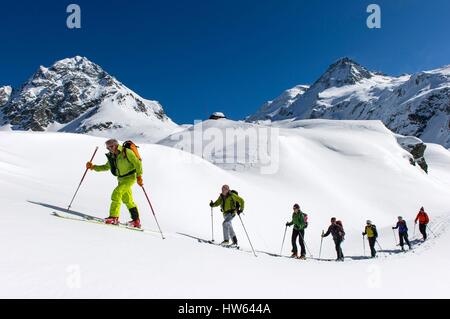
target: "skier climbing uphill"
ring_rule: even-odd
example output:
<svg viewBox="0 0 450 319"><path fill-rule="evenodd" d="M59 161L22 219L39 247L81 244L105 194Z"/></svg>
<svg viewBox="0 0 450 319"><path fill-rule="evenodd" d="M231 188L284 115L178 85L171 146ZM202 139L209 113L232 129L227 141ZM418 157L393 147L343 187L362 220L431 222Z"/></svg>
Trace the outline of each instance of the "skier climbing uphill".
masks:
<svg viewBox="0 0 450 319"><path fill-rule="evenodd" d="M326 233L322 235L322 238L329 236L331 232L334 241L337 254L337 258L336 261L344 261L344 256L342 250L341 245L344 240L345 233L341 222L336 220L334 216L332 219L331 217L331 224L328 229Z"/></svg>
<svg viewBox="0 0 450 319"><path fill-rule="evenodd" d="M429 217L427 213L425 212L424 207L421 207L421 208L415 220L415 224L417 224L418 221L419 223L419 230L423 237L423 241L426 241L427 237L427 234L426 229L429 222Z"/></svg>
<svg viewBox="0 0 450 319"><path fill-rule="evenodd" d="M210 207L216 207L220 206L223 213L224 218L223 227L223 232L224 240L220 245L230 245L230 237L232 240L232 245L237 245L238 241L232 225L232 221L237 214L241 214L244 209L244 201L235 191L231 191L229 185L225 185L222 187L222 191L217 200L214 203L211 199Z"/></svg>
<svg viewBox="0 0 450 319"><path fill-rule="evenodd" d="M400 241L401 250L404 251L404 243L405 241L408 246L410 250L411 249L411 245L408 238L408 228L405 220L400 216L398 217L398 221L395 227L392 227L392 229L398 229Z"/></svg>
<svg viewBox="0 0 450 319"><path fill-rule="evenodd" d="M111 197L111 204L109 213L109 217L105 219L105 224L118 225L119 221L121 204L124 203L128 209L130 213L132 221L127 224L131 227L141 228L139 214L137 206L134 202L132 194L132 186L137 182L139 186L143 186L142 173L143 175L142 162L136 150L131 149L137 147L130 141L124 143L124 145L119 145L118 141L114 139L110 139L105 143L109 153L105 154L108 160L106 164L102 165L95 165L89 161L85 166L89 169L98 172L106 171L110 170L113 175L118 177L118 185L114 190Z"/></svg>
<svg viewBox="0 0 450 319"><path fill-rule="evenodd" d="M367 220L365 229L363 233L361 234L364 236L368 235L367 236L369 242L369 246L371 251L371 257L374 258L376 257L376 252L375 245L377 240L378 234L376 226L369 220Z"/></svg>
<svg viewBox="0 0 450 319"><path fill-rule="evenodd" d="M296 203L293 207L294 212L293 213L291 222L286 223L286 226L290 227L290 226L294 225L292 236L292 258L297 258L305 260L306 252L304 240L305 232L305 228L308 226L307 215L300 210L300 206ZM298 251L296 243L298 236L301 249L301 253L298 257Z"/></svg>

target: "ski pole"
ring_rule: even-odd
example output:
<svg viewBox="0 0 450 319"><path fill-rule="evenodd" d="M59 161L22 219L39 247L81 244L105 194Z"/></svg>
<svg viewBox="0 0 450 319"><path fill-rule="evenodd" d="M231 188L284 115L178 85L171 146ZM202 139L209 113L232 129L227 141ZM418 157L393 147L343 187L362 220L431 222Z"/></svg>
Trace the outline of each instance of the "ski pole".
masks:
<svg viewBox="0 0 450 319"><path fill-rule="evenodd" d="M86 168L86 169L79 184L73 197L69 205L68 204L67 212L69 212L72 205L79 190L83 182L88 171L88 168ZM92 162L97 152L99 147L97 146L91 158L90 162Z"/></svg>
<svg viewBox="0 0 450 319"><path fill-rule="evenodd" d="M246 229L241 217L240 218L240 214L238 214L238 216L240 220L245 232L249 242L251 246L253 252L255 256L256 258L257 256L252 244Z"/></svg>
<svg viewBox="0 0 450 319"><path fill-rule="evenodd" d="M395 231L395 229L392 229L393 231L394 238L395 242L395 246L398 246L397 241L397 237Z"/></svg>
<svg viewBox="0 0 450 319"><path fill-rule="evenodd" d="M157 224L157 225L162 237L162 239L166 239L165 238L159 224L155 213L150 200L144 187L142 185L142 188L146 197L147 200L149 204L154 217Z"/></svg>
<svg viewBox="0 0 450 319"><path fill-rule="evenodd" d="M308 246L307 246L306 242L300 232L299 230L299 235L303 242L305 246L308 251L309 255L310 253L310 258L313 258L313 256L310 251Z"/></svg>
<svg viewBox="0 0 450 319"><path fill-rule="evenodd" d="M282 243L280 251L280 255L282 255L282 251L284 246L285 239L288 227L287 225L285 228L285 230Z"/></svg>
<svg viewBox="0 0 450 319"><path fill-rule="evenodd" d="M319 257L319 261L321 259L321 255L322 247L323 239L324 231L322 230L321 242L320 246Z"/></svg>
<svg viewBox="0 0 450 319"><path fill-rule="evenodd" d="M435 238L437 238L437 235L432 231L430 227L429 228L427 223L426 225L426 229L430 231L432 233Z"/></svg>
<svg viewBox="0 0 450 319"><path fill-rule="evenodd" d="M363 243L364 257L366 257L365 242L365 236L363 233Z"/></svg>
<svg viewBox="0 0 450 319"><path fill-rule="evenodd" d="M212 235L212 242L214 242L214 232L213 223L214 225L213 220L213 207L211 207L211 219Z"/></svg>
<svg viewBox="0 0 450 319"><path fill-rule="evenodd" d="M387 257L387 254L386 253L382 248L377 239L376 242L378 246L379 247L381 252L383 252L384 256Z"/></svg>

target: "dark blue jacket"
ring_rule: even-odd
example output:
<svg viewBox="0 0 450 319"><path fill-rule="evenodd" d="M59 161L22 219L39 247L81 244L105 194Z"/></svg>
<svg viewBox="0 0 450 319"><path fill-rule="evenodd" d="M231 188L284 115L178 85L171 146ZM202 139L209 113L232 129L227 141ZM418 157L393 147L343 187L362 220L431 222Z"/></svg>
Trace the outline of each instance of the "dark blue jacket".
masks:
<svg viewBox="0 0 450 319"><path fill-rule="evenodd" d="M394 229L399 229L399 233L401 234L406 233L408 232L408 228L406 222L407 221L401 220L403 221L399 221Z"/></svg>

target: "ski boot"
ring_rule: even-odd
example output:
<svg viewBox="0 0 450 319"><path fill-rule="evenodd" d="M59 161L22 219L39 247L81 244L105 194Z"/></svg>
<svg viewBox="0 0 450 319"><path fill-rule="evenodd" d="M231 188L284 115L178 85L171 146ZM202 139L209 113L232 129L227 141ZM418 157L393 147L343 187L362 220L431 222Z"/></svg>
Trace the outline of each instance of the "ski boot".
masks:
<svg viewBox="0 0 450 319"><path fill-rule="evenodd" d="M225 247L230 245L230 242L228 240L224 240L220 245Z"/></svg>
<svg viewBox="0 0 450 319"><path fill-rule="evenodd" d="M297 253L292 253L291 258L299 258Z"/></svg>
<svg viewBox="0 0 450 319"><path fill-rule="evenodd" d="M105 219L105 224L112 225L118 225L119 223L119 218L117 217L109 217Z"/></svg>
<svg viewBox="0 0 450 319"><path fill-rule="evenodd" d="M236 245L238 245L238 241L236 236L235 235L232 239L232 245L238 246Z"/></svg>
<svg viewBox="0 0 450 319"><path fill-rule="evenodd" d="M306 257L304 255L300 255L302 256L298 257L299 260L306 260Z"/></svg>
<svg viewBox="0 0 450 319"><path fill-rule="evenodd" d="M136 228L141 229L141 224L139 219L135 220L133 220L128 222L127 225L128 227L132 228Z"/></svg>

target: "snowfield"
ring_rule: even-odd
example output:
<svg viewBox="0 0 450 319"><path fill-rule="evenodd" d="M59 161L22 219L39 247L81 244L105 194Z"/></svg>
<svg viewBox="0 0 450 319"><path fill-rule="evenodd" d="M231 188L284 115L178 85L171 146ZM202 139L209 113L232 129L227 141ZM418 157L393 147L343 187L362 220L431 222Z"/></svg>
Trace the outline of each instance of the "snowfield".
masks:
<svg viewBox="0 0 450 319"><path fill-rule="evenodd" d="M105 164L104 138L66 133L0 132L0 243L0 298L341 298L448 298L450 283L448 272L450 265L450 152L441 146L429 144L426 154L430 175L409 164L409 154L397 144L394 134L377 121L287 121L277 122L279 130L279 167L275 174L263 175L257 169L227 170L199 157L166 145L140 144L140 151L144 162L144 182L167 240L161 239L146 200L138 186L134 186L134 197L140 209L143 226L150 231L144 233L103 225L61 219L51 215L53 211L63 212L69 203L95 147L101 147L93 163ZM342 247L347 260L343 263L314 260L301 261L269 255L279 254L286 223L291 218L292 206L297 201L310 220L305 237L309 250L316 259L319 255L320 235L334 215L343 222L347 237ZM241 215L258 255L254 257L239 219L233 221L242 252L201 243L183 234L211 239L211 219L209 201L216 198L226 182L246 200L245 214ZM72 208L74 212L100 217L108 216L110 194L117 182L110 173L89 172ZM379 242L384 250L376 260L364 259L361 233L368 218L379 228ZM402 254L395 245L392 229L399 214L407 219L414 250ZM423 205L432 219L430 240L423 244L413 235L414 225L412 220ZM323 240L322 258L335 259L333 240L329 237ZM214 213L215 240L222 241L221 213L216 209ZM221 129L223 124L240 126L244 123L215 121L206 123ZM288 257L291 248L289 228L282 253ZM128 221L128 213L123 206L121 220Z"/></svg>

